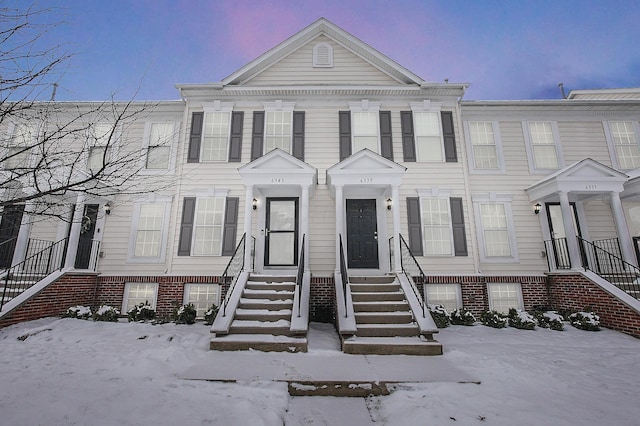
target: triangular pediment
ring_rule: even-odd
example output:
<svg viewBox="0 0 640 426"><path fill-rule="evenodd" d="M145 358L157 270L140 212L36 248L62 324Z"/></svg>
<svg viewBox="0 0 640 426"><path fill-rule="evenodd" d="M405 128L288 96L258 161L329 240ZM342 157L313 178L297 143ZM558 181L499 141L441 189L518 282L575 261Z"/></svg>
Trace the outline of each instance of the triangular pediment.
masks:
<svg viewBox="0 0 640 426"><path fill-rule="evenodd" d="M393 84L406 84L421 85L424 80L370 46L324 18L321 18L222 80L222 86L255 85L282 85L303 84L307 85L322 84L356 84L360 81L366 81L370 84L388 85ZM314 67L312 63L313 55L313 46L317 43L325 43L331 46L335 60L331 67Z"/></svg>
<svg viewBox="0 0 640 426"><path fill-rule="evenodd" d="M282 150L277 148L255 160L238 168L238 171L243 181L247 185L252 185L258 187L265 187L276 185L311 186L317 184L317 169Z"/></svg>
<svg viewBox="0 0 640 426"><path fill-rule="evenodd" d="M367 185L375 185L379 186L390 185L399 185L407 168L398 164L379 155L368 149L363 149L357 153L334 165L327 169L327 177L329 185L348 185L352 186Z"/></svg>

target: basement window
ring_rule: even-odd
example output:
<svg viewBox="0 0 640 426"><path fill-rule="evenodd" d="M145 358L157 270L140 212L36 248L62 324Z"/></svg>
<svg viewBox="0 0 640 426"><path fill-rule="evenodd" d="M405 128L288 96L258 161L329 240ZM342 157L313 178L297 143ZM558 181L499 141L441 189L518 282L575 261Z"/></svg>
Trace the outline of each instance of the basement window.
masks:
<svg viewBox="0 0 640 426"><path fill-rule="evenodd" d="M509 309L513 308L523 310L524 308L522 293L520 283L488 283L487 287L489 303L489 309L504 313L508 313Z"/></svg>
<svg viewBox="0 0 640 426"><path fill-rule="evenodd" d="M148 303L155 311L156 307L158 283L126 283L124 296L122 313L125 314L135 306Z"/></svg>
<svg viewBox="0 0 640 426"><path fill-rule="evenodd" d="M435 305L442 305L449 312L451 312L462 307L461 296L461 289L460 284L455 283L453 284L426 284L424 287L425 294L428 304Z"/></svg>
<svg viewBox="0 0 640 426"><path fill-rule="evenodd" d="M186 284L184 292L184 304L192 303L195 306L198 318L203 318L205 314L214 303L218 307L220 304L220 285L216 284Z"/></svg>

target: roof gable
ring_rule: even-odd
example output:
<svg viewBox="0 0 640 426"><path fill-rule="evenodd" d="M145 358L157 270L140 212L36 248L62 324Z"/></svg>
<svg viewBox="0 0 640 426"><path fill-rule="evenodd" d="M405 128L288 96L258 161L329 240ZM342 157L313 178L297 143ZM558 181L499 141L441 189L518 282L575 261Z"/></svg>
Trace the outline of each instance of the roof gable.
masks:
<svg viewBox="0 0 640 426"><path fill-rule="evenodd" d="M244 183L250 185L262 186L279 185L312 186L317 182L317 170L308 164L294 157L281 149L277 148L257 159L238 168L238 171Z"/></svg>

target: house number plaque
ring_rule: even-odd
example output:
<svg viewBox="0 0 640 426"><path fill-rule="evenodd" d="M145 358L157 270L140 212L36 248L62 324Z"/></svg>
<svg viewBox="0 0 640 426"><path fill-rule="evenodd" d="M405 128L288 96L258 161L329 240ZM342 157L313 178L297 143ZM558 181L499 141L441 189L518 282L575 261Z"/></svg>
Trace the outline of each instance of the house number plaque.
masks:
<svg viewBox="0 0 640 426"><path fill-rule="evenodd" d="M280 183L284 183L285 179L282 177L275 177L271 178L271 183L280 184Z"/></svg>
<svg viewBox="0 0 640 426"><path fill-rule="evenodd" d="M360 179L360 183L371 183L373 182L373 178L371 177L363 177Z"/></svg>
<svg viewBox="0 0 640 426"><path fill-rule="evenodd" d="M586 190L597 190L598 186L597 184L586 184L585 187Z"/></svg>

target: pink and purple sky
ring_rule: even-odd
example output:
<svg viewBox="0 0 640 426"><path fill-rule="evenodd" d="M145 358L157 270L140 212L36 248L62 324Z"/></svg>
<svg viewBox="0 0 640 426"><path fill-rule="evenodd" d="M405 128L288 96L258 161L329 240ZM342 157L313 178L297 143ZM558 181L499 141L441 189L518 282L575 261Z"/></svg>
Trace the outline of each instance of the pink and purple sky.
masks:
<svg viewBox="0 0 640 426"><path fill-rule="evenodd" d="M48 36L47 42L64 45L73 55L60 75L56 100L104 100L115 94L115 99L161 100L179 98L174 84L217 82L321 17L326 18L428 81L471 83L464 99L557 99L562 97L557 83L563 82L566 90L623 87L640 87L640 2L633 0L438 0L39 0L35 0L39 6L56 8L47 19L65 22ZM29 1L9 0L9 4L22 5Z"/></svg>

